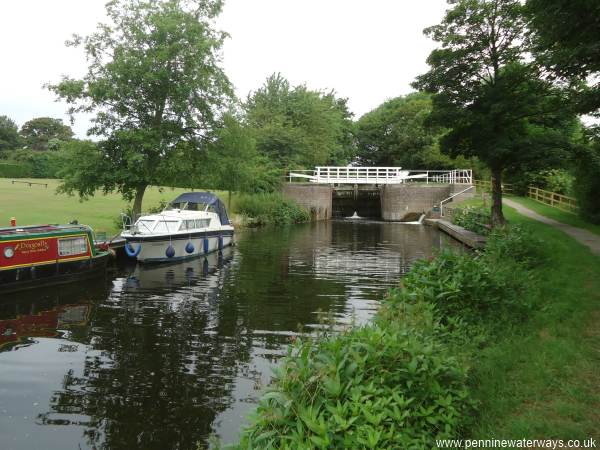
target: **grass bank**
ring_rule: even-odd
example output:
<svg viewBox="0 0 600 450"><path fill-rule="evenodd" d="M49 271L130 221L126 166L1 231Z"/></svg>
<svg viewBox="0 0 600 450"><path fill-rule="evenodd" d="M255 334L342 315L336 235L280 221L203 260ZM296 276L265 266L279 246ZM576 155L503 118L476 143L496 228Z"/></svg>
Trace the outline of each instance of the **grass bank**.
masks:
<svg viewBox="0 0 600 450"><path fill-rule="evenodd" d="M477 421L471 432L473 437L537 437L571 439L600 438L600 259L572 238L551 227L521 216L511 208L504 207L509 222L525 227L542 241L545 257L540 266L531 272L531 291L526 294L532 298L533 309L528 320L518 327L507 327L496 343L481 350L473 372L474 382L473 395L481 404ZM555 219L560 221L563 215L553 214ZM544 214L546 208L538 208L537 212Z"/></svg>
<svg viewBox="0 0 600 450"><path fill-rule="evenodd" d="M13 178L0 178L0 226L8 226L11 217L16 217L19 225L50 223L67 223L75 219L80 223L90 225L97 231L105 231L110 234L120 231L115 222L121 211L127 210L128 204L119 194L104 195L100 193L86 201L79 201L78 197L55 193L60 181L55 179L18 179L18 181L28 181L47 184L47 187L20 183L12 183ZM284 202L281 196L240 195L232 194L230 212L238 222L255 224L256 220L246 220L235 215L247 212L260 214L260 224L275 223L285 223L286 219L298 218L302 211L291 202ZM178 195L189 190L180 188L149 187L144 197L143 209L146 210L172 200ZM226 204L229 198L226 192L215 191ZM260 210L260 201L267 196L269 200ZM245 205L254 202L254 210L247 210ZM244 203L237 207L241 197Z"/></svg>
<svg viewBox="0 0 600 450"><path fill-rule="evenodd" d="M276 372L274 382L263 398L236 448L349 448L436 448L436 439L582 439L599 438L600 408L600 259L560 231L518 215L513 209L505 208L511 227L491 235L483 255L443 253L433 260L417 262L400 286L389 294L372 324L340 333L295 343Z"/></svg>

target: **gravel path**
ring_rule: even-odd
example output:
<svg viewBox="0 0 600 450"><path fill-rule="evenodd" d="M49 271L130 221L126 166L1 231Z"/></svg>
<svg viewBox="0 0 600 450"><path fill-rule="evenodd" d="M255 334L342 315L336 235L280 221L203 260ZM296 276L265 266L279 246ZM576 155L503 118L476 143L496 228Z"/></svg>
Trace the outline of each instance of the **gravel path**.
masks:
<svg viewBox="0 0 600 450"><path fill-rule="evenodd" d="M554 227L575 238L577 241L586 246L596 255L600 256L600 236L586 230L562 223L539 214L512 200L504 198L503 203L513 208L523 215Z"/></svg>

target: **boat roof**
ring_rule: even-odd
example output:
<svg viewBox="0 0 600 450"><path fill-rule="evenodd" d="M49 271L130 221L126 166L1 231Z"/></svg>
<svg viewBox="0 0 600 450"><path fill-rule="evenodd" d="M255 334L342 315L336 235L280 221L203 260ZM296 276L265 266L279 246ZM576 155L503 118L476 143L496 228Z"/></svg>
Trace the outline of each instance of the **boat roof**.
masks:
<svg viewBox="0 0 600 450"><path fill-rule="evenodd" d="M220 219L222 225L228 225L230 224L225 206L218 196L210 192L187 192L180 195L170 203L192 203L213 205Z"/></svg>
<svg viewBox="0 0 600 450"><path fill-rule="evenodd" d="M0 238L9 236L20 235L18 236L39 234L73 232L89 231L89 227L82 225L69 225L48 224L42 225L21 226L0 228Z"/></svg>

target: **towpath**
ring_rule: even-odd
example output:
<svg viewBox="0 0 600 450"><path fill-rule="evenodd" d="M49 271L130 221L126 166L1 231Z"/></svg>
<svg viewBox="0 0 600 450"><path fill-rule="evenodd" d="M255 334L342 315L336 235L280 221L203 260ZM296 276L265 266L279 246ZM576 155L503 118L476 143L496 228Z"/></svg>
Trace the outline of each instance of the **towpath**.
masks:
<svg viewBox="0 0 600 450"><path fill-rule="evenodd" d="M504 198L503 203L510 207L514 208L519 213L525 216L552 226L575 238L577 241L586 246L596 255L600 256L600 236L589 231L554 220L539 214L513 200Z"/></svg>

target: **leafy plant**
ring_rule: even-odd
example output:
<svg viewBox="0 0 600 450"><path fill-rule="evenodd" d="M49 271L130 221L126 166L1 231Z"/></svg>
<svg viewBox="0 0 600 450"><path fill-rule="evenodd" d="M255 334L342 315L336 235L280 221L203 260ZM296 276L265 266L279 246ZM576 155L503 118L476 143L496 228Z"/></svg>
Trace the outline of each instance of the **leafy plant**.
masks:
<svg viewBox="0 0 600 450"><path fill-rule="evenodd" d="M504 262L510 259L518 263L522 263L526 266L534 266L542 262L544 256L542 242L533 235L527 230L520 226L516 225L512 225L494 229L490 234L486 242L485 253L487 259L493 265Z"/></svg>
<svg viewBox="0 0 600 450"><path fill-rule="evenodd" d="M451 251L444 251L431 261L418 261L403 280L403 294L400 298L402 302L425 302L433 304L444 322L448 318L460 318L471 324L486 321L495 321L501 317L523 317L530 306L523 303L520 293L525 289L526 281L523 271L515 271L516 262L512 260L504 261L492 259L486 255L473 256L467 253L459 253Z"/></svg>
<svg viewBox="0 0 600 450"><path fill-rule="evenodd" d="M458 208L452 212L452 222L468 230L479 234L486 235L490 232L491 218L489 209L482 207L470 207L469 206L462 208Z"/></svg>
<svg viewBox="0 0 600 450"><path fill-rule="evenodd" d="M298 449L329 448L359 449L374 448L433 448L436 440L459 435L469 411L473 407L466 384L467 370L437 337L436 332L441 326L432 316L424 317L418 307L408 307L405 312L405 321L385 322L379 321L372 325L354 329L319 341L299 340L289 349L287 357L275 373L275 380L268 393L263 396L250 426L244 432L238 449ZM414 327L412 323L425 321L424 326Z"/></svg>

